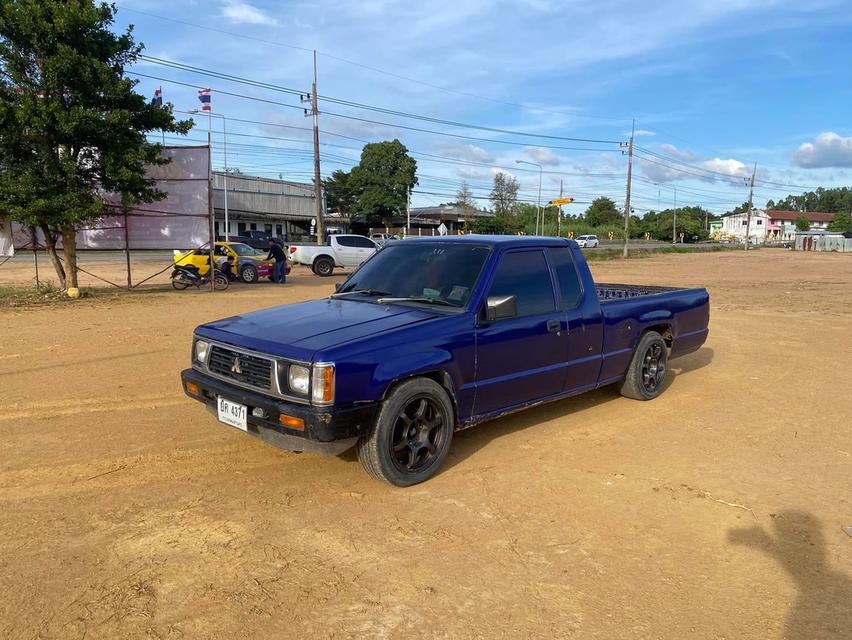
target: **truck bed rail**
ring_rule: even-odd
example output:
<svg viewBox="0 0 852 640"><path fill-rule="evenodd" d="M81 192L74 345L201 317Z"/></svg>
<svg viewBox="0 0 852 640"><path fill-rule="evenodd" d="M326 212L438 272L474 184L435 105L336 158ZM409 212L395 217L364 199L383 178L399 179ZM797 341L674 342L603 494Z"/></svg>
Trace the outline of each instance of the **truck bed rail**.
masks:
<svg viewBox="0 0 852 640"><path fill-rule="evenodd" d="M597 293L599 301L604 302L615 300L641 297L681 290L675 287L667 287L657 286L601 283L596 285Z"/></svg>

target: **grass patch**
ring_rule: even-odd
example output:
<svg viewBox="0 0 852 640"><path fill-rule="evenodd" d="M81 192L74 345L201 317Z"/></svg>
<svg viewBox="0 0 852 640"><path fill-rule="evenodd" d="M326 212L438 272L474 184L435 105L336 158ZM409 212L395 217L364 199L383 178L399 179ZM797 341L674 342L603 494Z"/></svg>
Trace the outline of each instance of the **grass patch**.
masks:
<svg viewBox="0 0 852 640"><path fill-rule="evenodd" d="M692 248L679 246L652 248L629 248L628 259L645 258L660 254L685 254L730 251L735 250L739 247L733 246L727 246L718 245L696 248ZM590 262L595 261L603 261L617 259L622 259L623 248L583 252L586 260Z"/></svg>
<svg viewBox="0 0 852 640"><path fill-rule="evenodd" d="M38 288L31 286L0 286L0 307L19 307L40 305L65 302L74 302L66 294L51 283L42 283ZM81 290L81 298L90 296L89 292Z"/></svg>

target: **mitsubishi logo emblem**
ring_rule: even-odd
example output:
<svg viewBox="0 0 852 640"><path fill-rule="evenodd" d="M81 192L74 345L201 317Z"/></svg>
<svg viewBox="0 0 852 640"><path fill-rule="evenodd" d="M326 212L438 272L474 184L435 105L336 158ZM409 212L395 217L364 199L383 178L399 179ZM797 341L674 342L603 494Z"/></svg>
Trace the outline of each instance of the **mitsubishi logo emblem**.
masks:
<svg viewBox="0 0 852 640"><path fill-rule="evenodd" d="M235 374L239 375L243 374L240 366L240 361L239 356L236 356L234 360L233 364L230 369L231 372Z"/></svg>

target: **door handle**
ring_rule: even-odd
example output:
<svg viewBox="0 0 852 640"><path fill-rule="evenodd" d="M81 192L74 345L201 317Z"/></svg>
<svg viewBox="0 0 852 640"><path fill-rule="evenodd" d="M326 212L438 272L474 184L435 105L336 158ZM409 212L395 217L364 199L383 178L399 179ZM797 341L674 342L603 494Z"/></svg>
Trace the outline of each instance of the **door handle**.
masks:
<svg viewBox="0 0 852 640"><path fill-rule="evenodd" d="M561 320L547 320L547 329L549 333L560 334L561 330Z"/></svg>

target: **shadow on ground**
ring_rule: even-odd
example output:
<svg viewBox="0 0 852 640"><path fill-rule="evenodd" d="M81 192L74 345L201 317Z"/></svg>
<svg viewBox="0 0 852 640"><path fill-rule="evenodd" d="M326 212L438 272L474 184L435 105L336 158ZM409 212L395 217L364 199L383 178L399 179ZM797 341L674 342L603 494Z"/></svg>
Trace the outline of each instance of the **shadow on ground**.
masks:
<svg viewBox="0 0 852 640"><path fill-rule="evenodd" d="M774 534L769 534L760 526L731 530L728 537L731 542L758 550L779 563L791 576L799 591L798 598L786 617L784 637L788 640L849 640L852 636L852 578L846 574L831 568L827 562L824 537L819 521L804 511L789 510L776 515L773 524ZM753 585L759 590L762 585Z"/></svg>

